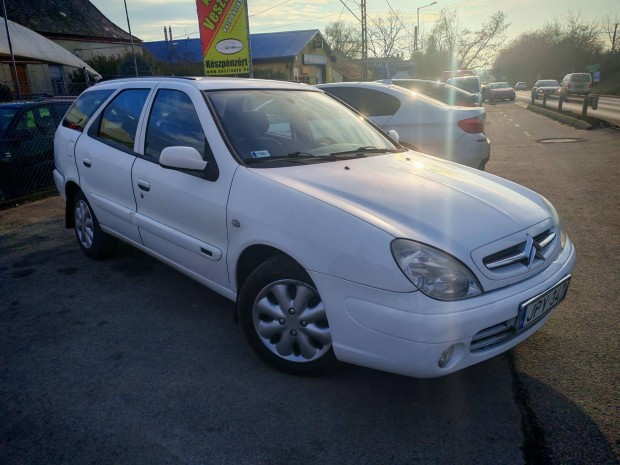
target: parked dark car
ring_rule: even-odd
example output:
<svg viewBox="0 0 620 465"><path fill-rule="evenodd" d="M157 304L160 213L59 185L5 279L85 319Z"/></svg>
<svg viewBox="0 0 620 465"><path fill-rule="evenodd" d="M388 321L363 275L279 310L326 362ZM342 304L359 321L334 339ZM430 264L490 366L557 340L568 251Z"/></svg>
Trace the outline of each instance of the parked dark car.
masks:
<svg viewBox="0 0 620 465"><path fill-rule="evenodd" d="M534 85L531 90L532 100L536 100L537 98L542 97L545 93L548 97L551 95L559 95L560 85L557 80L538 80Z"/></svg>
<svg viewBox="0 0 620 465"><path fill-rule="evenodd" d="M515 100L515 91L508 82L494 82L490 83L486 86L486 90L484 94L484 98L488 101L505 100Z"/></svg>
<svg viewBox="0 0 620 465"><path fill-rule="evenodd" d="M517 82L514 88L516 90L527 90L528 87L526 82L520 81L521 82Z"/></svg>
<svg viewBox="0 0 620 465"><path fill-rule="evenodd" d="M48 98L48 99L21 101L13 101L9 103L0 103L0 202L53 186L52 172L54 167L53 142L55 130L73 100Z"/></svg>
<svg viewBox="0 0 620 465"><path fill-rule="evenodd" d="M459 106L468 106L472 107L477 105L478 100L476 95L446 83L439 81L416 79L387 79L379 81L385 84L394 84L428 96L432 98L440 101L448 105Z"/></svg>

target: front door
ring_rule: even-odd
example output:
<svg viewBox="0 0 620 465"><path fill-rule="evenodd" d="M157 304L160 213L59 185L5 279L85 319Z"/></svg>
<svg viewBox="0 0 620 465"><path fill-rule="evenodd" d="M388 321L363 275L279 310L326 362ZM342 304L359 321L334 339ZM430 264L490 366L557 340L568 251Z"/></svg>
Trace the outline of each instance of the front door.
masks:
<svg viewBox="0 0 620 465"><path fill-rule="evenodd" d="M137 206L136 219L144 246L187 274L213 288L227 290L229 286L226 261L227 243L226 210L231 174L220 173L212 153L196 108L201 108L203 118L210 117L203 98L196 88L187 89L175 88L175 84L168 84L166 88L160 88L155 95L147 122L144 143L144 155L138 158L133 167L132 180ZM193 173L164 168L158 163L162 149L172 146L194 147L208 163L206 172Z"/></svg>

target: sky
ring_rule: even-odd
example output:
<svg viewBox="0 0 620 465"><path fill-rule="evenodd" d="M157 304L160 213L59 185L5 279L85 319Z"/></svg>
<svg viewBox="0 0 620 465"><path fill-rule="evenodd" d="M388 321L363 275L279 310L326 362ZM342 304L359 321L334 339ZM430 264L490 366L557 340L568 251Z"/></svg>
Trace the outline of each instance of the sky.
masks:
<svg viewBox="0 0 620 465"><path fill-rule="evenodd" d="M605 14L614 13L620 17L620 0L437 0L436 5L426 6L434 0L366 0L368 25L376 17L389 14L391 9L397 13L406 26L415 25L418 7L425 7L420 9L420 32L430 31L441 9L446 8L456 10L461 28L479 29L483 22L494 12L503 11L511 25L507 31L508 38L513 38L526 31L538 29L549 20L565 18L569 11L580 13L584 20L600 20ZM359 0L315 0L311 2L300 0L248 0L250 29L251 33L312 29L324 30L327 24L339 20L354 24L360 23L347 9L345 5L359 18L360 14ZM132 34L144 41L164 40L163 26L172 28L173 38L199 38L196 0L126 0ZM90 0L102 13L123 30L128 31L124 0Z"/></svg>

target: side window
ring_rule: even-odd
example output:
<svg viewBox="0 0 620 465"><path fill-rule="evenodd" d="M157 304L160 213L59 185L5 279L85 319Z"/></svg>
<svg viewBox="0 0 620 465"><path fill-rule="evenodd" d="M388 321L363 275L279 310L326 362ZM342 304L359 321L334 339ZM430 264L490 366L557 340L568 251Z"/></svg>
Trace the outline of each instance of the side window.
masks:
<svg viewBox="0 0 620 465"><path fill-rule="evenodd" d="M187 146L195 148L205 159L205 150L206 138L196 111L190 97L183 92L175 90L161 90L157 93L148 122L146 136L145 155L157 160L164 148L172 146Z"/></svg>
<svg viewBox="0 0 620 465"><path fill-rule="evenodd" d="M162 150L167 147L176 146L187 146L195 148L208 163L204 178L210 181L216 181L219 175L219 170L194 106L189 96L183 92L175 90L165 89L157 92L148 120L145 141L145 157L156 162L159 158Z"/></svg>
<svg viewBox="0 0 620 465"><path fill-rule="evenodd" d="M149 89L128 89L118 94L105 109L102 115L96 137L104 141L108 141L112 145L122 149L126 149L133 150L139 119L145 102L149 93Z"/></svg>
<svg viewBox="0 0 620 465"><path fill-rule="evenodd" d="M346 87L335 87L327 90L334 95L347 103L361 113L369 117L378 116L391 116L399 109L400 103L398 99L386 93L370 89Z"/></svg>
<svg viewBox="0 0 620 465"><path fill-rule="evenodd" d="M79 131L83 131L90 118L99 107L114 91L113 89L103 89L83 93L73 104L68 112L65 116L62 123L63 126L69 128Z"/></svg>

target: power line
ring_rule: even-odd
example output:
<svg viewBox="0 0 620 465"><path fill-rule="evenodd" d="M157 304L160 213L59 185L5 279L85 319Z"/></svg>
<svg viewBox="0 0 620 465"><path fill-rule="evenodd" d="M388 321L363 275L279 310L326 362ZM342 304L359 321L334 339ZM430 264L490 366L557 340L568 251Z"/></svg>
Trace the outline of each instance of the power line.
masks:
<svg viewBox="0 0 620 465"><path fill-rule="evenodd" d="M254 14L250 15L247 16L250 17L256 16L263 13L275 8L283 4L290 2L292 0L285 0L271 7Z"/></svg>

